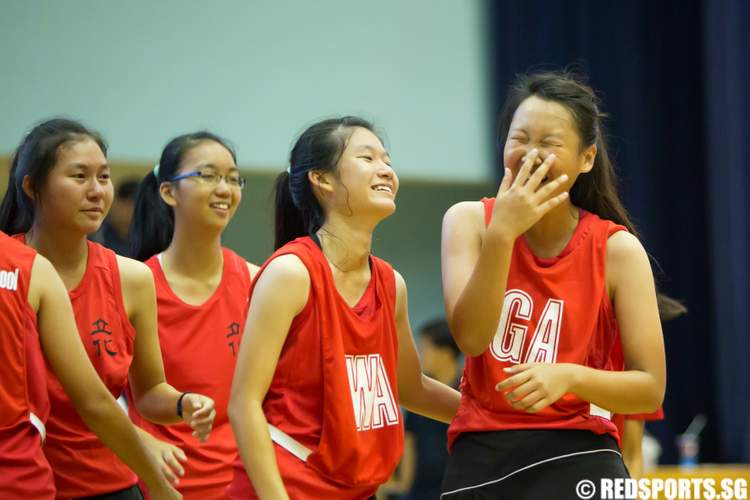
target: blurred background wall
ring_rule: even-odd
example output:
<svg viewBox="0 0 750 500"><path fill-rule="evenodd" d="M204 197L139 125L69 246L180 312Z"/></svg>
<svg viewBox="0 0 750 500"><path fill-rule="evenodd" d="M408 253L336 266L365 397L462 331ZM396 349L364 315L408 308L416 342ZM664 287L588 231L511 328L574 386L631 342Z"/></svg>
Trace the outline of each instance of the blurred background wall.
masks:
<svg viewBox="0 0 750 500"><path fill-rule="evenodd" d="M705 461L750 462L750 309L748 193L750 176L743 160L750 156L750 102L744 90L750 86L750 4L741 0L697 0L653 2L427 0L401 2L254 0L127 2L3 0L0 7L0 191L5 187L7 159L27 129L40 120L57 114L78 118L106 136L116 180L142 174L156 162L162 146L174 135L204 127L227 137L237 147L239 163L249 180L241 206L226 235L225 243L258 264L271 252L271 186L274 173L281 171L295 136L314 120L337 114L360 114L384 128L395 166L403 181L398 210L377 232L373 250L403 272L410 289L410 309L414 326L442 311L439 258L440 223L444 211L455 202L494 194L499 175L493 122L514 74L528 69L559 68L575 63L604 98L611 142L622 177L622 194L642 232L644 244L664 271L657 274L664 291L686 302L690 314L665 326L669 374L664 421L648 426L662 441L664 462L676 461L675 437L698 412L709 416L700 454Z"/></svg>

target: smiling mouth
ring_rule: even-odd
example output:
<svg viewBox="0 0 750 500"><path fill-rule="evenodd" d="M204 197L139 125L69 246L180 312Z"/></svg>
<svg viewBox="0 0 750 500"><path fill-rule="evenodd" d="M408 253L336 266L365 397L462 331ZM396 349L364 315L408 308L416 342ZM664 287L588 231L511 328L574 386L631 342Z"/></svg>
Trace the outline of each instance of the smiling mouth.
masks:
<svg viewBox="0 0 750 500"><path fill-rule="evenodd" d="M211 203L209 207L222 210L229 210L230 207L228 203L220 202L216 202L218 203Z"/></svg>
<svg viewBox="0 0 750 500"><path fill-rule="evenodd" d="M390 186L382 185L379 185L372 187L373 190L381 192L386 192L392 194L393 194L393 190Z"/></svg>

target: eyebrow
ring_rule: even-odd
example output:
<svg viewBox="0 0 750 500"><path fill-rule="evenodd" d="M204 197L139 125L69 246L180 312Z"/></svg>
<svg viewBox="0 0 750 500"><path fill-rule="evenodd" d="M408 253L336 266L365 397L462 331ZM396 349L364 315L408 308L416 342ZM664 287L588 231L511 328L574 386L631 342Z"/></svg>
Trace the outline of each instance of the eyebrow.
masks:
<svg viewBox="0 0 750 500"><path fill-rule="evenodd" d="M198 170L206 168L210 168L216 170L218 169L217 166L211 163L206 163L204 164L199 164L199 165L195 167L197 171ZM229 170L239 171L239 169L236 165L231 167L230 166Z"/></svg>
<svg viewBox="0 0 750 500"><path fill-rule="evenodd" d="M78 162L68 163L67 167L72 168L79 168L88 169L90 165L83 163ZM105 163L98 166L93 167L95 168L110 168L110 164Z"/></svg>
<svg viewBox="0 0 750 500"><path fill-rule="evenodd" d="M564 137L564 132L557 130L550 133L545 134L542 138L548 138L553 137L563 139ZM513 128L509 130L509 134L519 132L529 136L528 132L525 128L519 127L517 128Z"/></svg>
<svg viewBox="0 0 750 500"><path fill-rule="evenodd" d="M362 145L357 147L358 150L366 149L371 151L374 152L378 152L382 151L382 153L386 156L390 158L390 153L384 147L381 151L369 145Z"/></svg>

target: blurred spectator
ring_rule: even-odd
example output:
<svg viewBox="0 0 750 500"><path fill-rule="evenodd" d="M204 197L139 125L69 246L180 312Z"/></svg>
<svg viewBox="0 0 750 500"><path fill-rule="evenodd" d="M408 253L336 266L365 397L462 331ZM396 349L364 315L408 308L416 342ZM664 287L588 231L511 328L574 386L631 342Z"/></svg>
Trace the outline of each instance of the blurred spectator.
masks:
<svg viewBox="0 0 750 500"><path fill-rule="evenodd" d="M120 255L130 257L130 252L128 238L128 233L130 224L133 214L134 203L138 185L138 180L129 179L120 183L116 190L116 195L110 211L106 219L99 230L90 238L111 249L116 253Z"/></svg>
<svg viewBox="0 0 750 500"><path fill-rule="evenodd" d="M392 479L378 491L378 498L386 498L404 500L436 499L440 497L440 489L448 455L447 448L447 425L406 411L405 428L404 454L398 468ZM462 370L461 353L454 341L447 323L444 319L436 319L423 325L419 333L419 344L424 374L457 389Z"/></svg>

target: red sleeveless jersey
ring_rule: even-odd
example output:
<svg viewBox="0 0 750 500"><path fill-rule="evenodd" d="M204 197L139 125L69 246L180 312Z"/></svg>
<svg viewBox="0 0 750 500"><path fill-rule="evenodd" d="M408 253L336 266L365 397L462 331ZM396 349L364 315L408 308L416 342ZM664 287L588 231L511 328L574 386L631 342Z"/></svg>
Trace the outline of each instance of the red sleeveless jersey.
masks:
<svg viewBox="0 0 750 500"><path fill-rule="evenodd" d="M224 490L233 477L232 463L237 455L236 444L228 418L227 409L237 353L247 314L251 281L247 262L229 249L223 248L224 264L220 283L210 298L201 305L191 305L184 302L171 290L157 255L145 262L153 271L157 294L159 338L166 377L170 384L179 390L200 393L212 398L215 402L216 415L209 441L200 444L192 434L192 429L184 423L166 426L155 424L144 419L130 400L129 410L132 420L157 438L180 447L189 459L183 465L185 472L177 488L186 500L219 499L224 497Z"/></svg>
<svg viewBox="0 0 750 500"><path fill-rule="evenodd" d="M116 255L113 251L89 240L86 270L79 284L69 292L80 336L91 363L109 391L116 398L121 395L128 381L128 371L133 358L135 331L127 316L123 301L119 268ZM130 487L138 482L136 476L85 424L76 411L55 375L48 369L48 385L51 407L44 452L53 469L58 498L72 498L99 495ZM24 234L13 236L25 242Z"/></svg>
<svg viewBox="0 0 750 500"><path fill-rule="evenodd" d="M369 497L390 477L401 456L403 445L403 425L398 406L397 379L398 340L395 321L396 288L394 271L388 263L374 256L370 257L371 280L363 296L354 308L350 308L337 291L329 265L320 248L310 237L296 239L275 252L260 272L278 255L295 254L304 264L310 274L310 290L307 304L292 323L263 406L267 421L313 452L304 462L275 444L277 462L287 491L292 499L326 498L357 499ZM237 460L234 480L227 491L230 498L254 498L254 492L241 462Z"/></svg>
<svg viewBox="0 0 750 500"><path fill-rule="evenodd" d="M36 252L0 232L0 351L2 358L0 365L0 466L0 498L52 499L55 493L52 471L42 452L42 437L39 432L44 432L44 424L49 412L47 394L45 366L37 332L36 315L28 302L29 285Z"/></svg>
<svg viewBox="0 0 750 500"><path fill-rule="evenodd" d="M613 306L607 293L605 272L608 237L625 228L582 210L579 222L568 244L559 256L551 259L535 257L522 235L514 244L502 312L496 335L484 353L475 357L467 357L461 387L462 397L458 412L448 430L449 446L463 432L521 429L585 429L598 434L610 433L617 439L617 431L609 413L569 393L555 403L535 414L515 410L493 387L508 376L502 369L515 364L535 362L558 363L574 363L600 369L608 369L611 350L619 334ZM485 210L485 223L489 224L495 199L482 199Z"/></svg>

